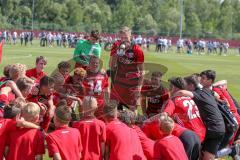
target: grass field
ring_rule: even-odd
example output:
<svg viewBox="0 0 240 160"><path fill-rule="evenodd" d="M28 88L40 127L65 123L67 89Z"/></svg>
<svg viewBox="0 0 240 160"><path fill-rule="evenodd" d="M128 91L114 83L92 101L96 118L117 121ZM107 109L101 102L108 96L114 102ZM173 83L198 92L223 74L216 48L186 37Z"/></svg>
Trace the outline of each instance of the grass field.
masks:
<svg viewBox="0 0 240 160"><path fill-rule="evenodd" d="M228 80L228 87L231 93L239 100L240 98L240 91L239 93L240 85L240 67L239 63L240 61L240 57L235 55L237 51L233 50L230 51L230 55L226 56L201 55L195 55L179 54L175 53L175 47L172 52L166 53L156 53L152 51L148 52L145 52L145 62L158 64L162 64L168 69L163 79L166 80L172 76L184 76L207 69L211 69L216 70L217 74L217 80L225 79ZM59 48L39 47L39 42L35 41L33 46L26 46L28 47L17 45L15 46L5 45L3 49L3 57L2 62L0 65L1 71L5 65L15 63L22 63L26 64L28 68L33 67L35 63L35 58L40 55L47 57L48 63L45 71L50 74L56 67L59 62L63 60L68 60L72 58L73 53L74 49L70 48ZM102 59L104 62L104 67L107 68L107 64L109 59L109 53L104 51L103 50ZM47 157L43 159L48 159Z"/></svg>
<svg viewBox="0 0 240 160"><path fill-rule="evenodd" d="M240 61L240 57L235 55L236 51L232 49L230 55L226 56L200 55L195 55L179 54L175 53L175 47L172 52L166 53L156 53L152 51L148 52L145 52L145 62L152 63L160 64L164 65L168 70L162 79L166 80L172 76L183 76L187 75L207 69L211 69L216 70L217 74L217 80L226 79L228 80L228 87L231 93L238 98L240 98L240 91L239 93L240 85L239 81L240 75L240 67L239 63ZM35 63L35 57L41 55L46 56L48 60L48 64L45 70L47 73L51 73L56 67L59 62L63 60L68 60L72 58L73 53L74 49L70 48L59 48L39 47L38 42L34 42L36 43L32 46L21 46L17 45L15 46L5 45L3 49L3 59L0 65L1 71L5 65L15 63L17 62L26 64L28 68L33 67ZM104 67L107 68L107 64L109 59L109 53L103 50L102 59L104 63Z"/></svg>

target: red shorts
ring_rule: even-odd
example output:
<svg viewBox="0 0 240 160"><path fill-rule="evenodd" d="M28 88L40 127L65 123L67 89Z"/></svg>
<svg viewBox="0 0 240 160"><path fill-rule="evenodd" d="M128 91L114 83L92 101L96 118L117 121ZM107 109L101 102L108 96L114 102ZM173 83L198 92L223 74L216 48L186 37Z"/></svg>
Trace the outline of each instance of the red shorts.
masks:
<svg viewBox="0 0 240 160"><path fill-rule="evenodd" d="M123 87L120 85L118 85L114 84L111 89L110 99L116 100L120 103L122 103L126 105L136 106L140 97L140 89L139 91L136 89L131 88L131 89Z"/></svg>

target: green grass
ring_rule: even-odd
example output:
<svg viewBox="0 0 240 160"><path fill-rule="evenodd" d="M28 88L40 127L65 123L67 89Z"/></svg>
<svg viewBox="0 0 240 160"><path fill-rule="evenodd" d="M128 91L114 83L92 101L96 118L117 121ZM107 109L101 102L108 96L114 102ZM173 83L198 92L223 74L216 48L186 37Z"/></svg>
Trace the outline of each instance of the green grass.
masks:
<svg viewBox="0 0 240 160"><path fill-rule="evenodd" d="M240 77L240 66L239 64L240 58L233 53L237 52L234 50L230 50L231 54L227 56L199 55L193 54L195 55L179 54L175 53L175 47L172 52L168 53L156 53L153 51L145 52L145 62L161 64L168 68L167 72L162 79L166 80L172 76L184 76L207 69L211 69L216 70L217 74L217 80L226 79L228 80L228 87L231 93L238 98L240 97L240 92L238 91L240 87L239 79ZM35 57L41 55L46 56L48 60L48 64L45 70L47 73L51 73L56 67L59 62L63 60L68 60L72 58L72 54L75 49L69 48L59 48L39 47L37 40L33 46L26 46L28 47L17 45L15 46L5 45L3 51L3 60L0 66L1 70L7 64L17 63L22 63L26 64L28 68L33 67L35 63ZM103 51L102 58L104 62L104 67L107 68L109 57L109 52Z"/></svg>
<svg viewBox="0 0 240 160"><path fill-rule="evenodd" d="M201 56L195 54L193 55L179 54L175 53L175 47L171 52L167 53L155 53L153 50L149 52L145 52L145 62L160 64L164 65L168 70L162 79L166 80L172 76L184 76L207 69L211 69L216 70L217 74L217 80L226 79L228 80L228 87L231 93L239 100L240 94L239 90L240 86L239 80L240 76L240 64L239 66L240 57L236 56L236 50L231 50L230 55L226 56L201 55ZM39 47L38 41L35 41L33 46L20 46L19 44L15 46L5 45L3 49L3 57L2 62L0 65L1 70L3 70L3 67L8 64L18 63L22 63L26 64L29 69L34 66L36 57L41 55L47 57L48 62L47 66L45 70L48 74L55 70L58 63L63 60L70 60L72 57L74 49L70 48L59 48L55 47L51 48L47 47ZM102 58L104 62L104 68L107 68L109 57L109 52L103 51ZM48 159L46 155L44 159Z"/></svg>

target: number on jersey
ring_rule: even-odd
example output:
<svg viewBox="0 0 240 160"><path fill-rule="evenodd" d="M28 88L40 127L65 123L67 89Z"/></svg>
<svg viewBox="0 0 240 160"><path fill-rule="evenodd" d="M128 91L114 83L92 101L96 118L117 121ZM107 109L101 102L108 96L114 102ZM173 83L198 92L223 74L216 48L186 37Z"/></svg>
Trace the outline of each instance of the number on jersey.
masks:
<svg viewBox="0 0 240 160"><path fill-rule="evenodd" d="M102 81L101 80L97 80L95 84L94 85L94 80L93 82L92 80L88 82L88 84L90 87L89 95L90 94L91 95L96 94L101 95L102 91Z"/></svg>
<svg viewBox="0 0 240 160"><path fill-rule="evenodd" d="M199 110L198 109L194 101L192 100L184 100L183 103L184 107L188 107L188 114L187 112L189 120L195 119L196 118L200 118Z"/></svg>

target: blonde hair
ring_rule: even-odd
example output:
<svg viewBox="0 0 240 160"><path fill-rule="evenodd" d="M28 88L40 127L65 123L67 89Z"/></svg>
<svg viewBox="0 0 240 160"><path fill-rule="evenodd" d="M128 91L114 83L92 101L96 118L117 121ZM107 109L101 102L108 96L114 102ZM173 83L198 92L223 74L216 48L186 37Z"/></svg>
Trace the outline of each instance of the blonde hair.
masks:
<svg viewBox="0 0 240 160"><path fill-rule="evenodd" d="M27 104L24 98L20 97L16 98L14 102L14 106L21 109Z"/></svg>
<svg viewBox="0 0 240 160"><path fill-rule="evenodd" d="M83 78L86 77L87 74L85 69L84 69L80 67L76 68L74 70L74 75L75 75L79 76Z"/></svg>
<svg viewBox="0 0 240 160"><path fill-rule="evenodd" d="M170 117L165 113L161 113L159 116L159 125L160 129L163 133L168 135L171 134L174 127L174 122L172 118Z"/></svg>
<svg viewBox="0 0 240 160"><path fill-rule="evenodd" d="M9 76L12 80L16 80L21 77L24 77L26 73L27 68L25 64L16 63L16 64L11 65L9 71Z"/></svg>
<svg viewBox="0 0 240 160"><path fill-rule="evenodd" d="M98 107L96 98L95 98L91 96L87 96L85 97L84 97L82 106L83 108L83 112L94 112L97 108Z"/></svg>
<svg viewBox="0 0 240 160"><path fill-rule="evenodd" d="M28 121L31 121L35 119L37 115L38 116L40 113L40 107L35 103L29 102L31 103L28 103L24 106L23 107L21 112L24 119Z"/></svg>
<svg viewBox="0 0 240 160"><path fill-rule="evenodd" d="M131 35L131 29L129 27L126 26L122 27L119 31L119 33L124 33L130 35Z"/></svg>

